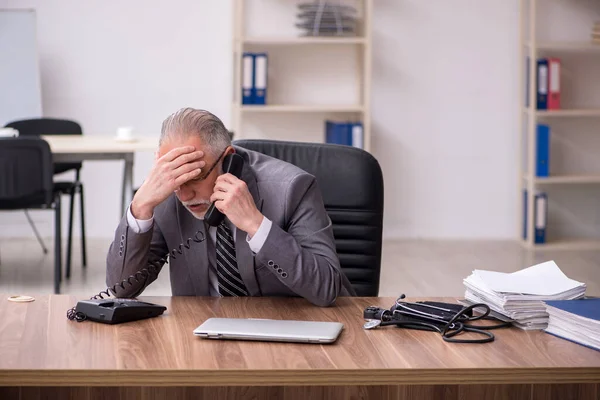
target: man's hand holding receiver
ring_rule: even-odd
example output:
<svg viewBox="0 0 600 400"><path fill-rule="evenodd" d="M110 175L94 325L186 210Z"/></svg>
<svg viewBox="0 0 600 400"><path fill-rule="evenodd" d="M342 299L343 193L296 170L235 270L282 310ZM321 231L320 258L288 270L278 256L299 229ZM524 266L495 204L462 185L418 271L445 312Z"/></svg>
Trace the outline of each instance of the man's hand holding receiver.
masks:
<svg viewBox="0 0 600 400"><path fill-rule="evenodd" d="M242 180L229 173L219 175L216 181L214 189L214 193L210 196L210 201L215 203L215 207L221 212L239 229L246 232L251 239L260 227L264 217L256 207L254 200L248 189L246 183Z"/></svg>

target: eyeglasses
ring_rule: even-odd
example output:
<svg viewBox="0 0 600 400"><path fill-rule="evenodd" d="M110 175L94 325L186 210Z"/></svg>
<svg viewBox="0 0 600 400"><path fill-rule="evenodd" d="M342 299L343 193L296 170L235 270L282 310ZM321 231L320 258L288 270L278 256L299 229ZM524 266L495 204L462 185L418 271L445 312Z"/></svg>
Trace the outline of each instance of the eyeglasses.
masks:
<svg viewBox="0 0 600 400"><path fill-rule="evenodd" d="M217 166L223 156L227 150L227 147L220 155L215 162L209 169L206 173L201 176L194 178L190 179L190 181L195 182L201 181L206 179L211 173L213 169Z"/></svg>

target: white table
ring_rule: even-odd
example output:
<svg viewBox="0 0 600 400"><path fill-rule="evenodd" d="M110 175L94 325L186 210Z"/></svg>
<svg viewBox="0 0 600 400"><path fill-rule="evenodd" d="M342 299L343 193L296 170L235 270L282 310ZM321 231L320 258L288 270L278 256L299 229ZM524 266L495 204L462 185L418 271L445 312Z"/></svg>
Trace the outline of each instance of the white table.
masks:
<svg viewBox="0 0 600 400"><path fill-rule="evenodd" d="M42 138L47 141L53 154L53 162L80 162L90 160L124 160L124 166L122 192L122 210L124 212L132 200L133 194L133 173L134 153L141 151L153 151L157 150L158 144L158 137L140 137L133 141L127 142L121 142L116 140L112 137L98 136L56 135L43 135Z"/></svg>

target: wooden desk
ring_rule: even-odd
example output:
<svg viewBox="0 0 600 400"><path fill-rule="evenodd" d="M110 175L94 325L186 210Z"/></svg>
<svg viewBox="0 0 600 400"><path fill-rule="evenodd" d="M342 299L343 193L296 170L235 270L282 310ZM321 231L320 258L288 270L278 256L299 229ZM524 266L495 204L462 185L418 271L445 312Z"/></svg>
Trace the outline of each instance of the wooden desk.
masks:
<svg viewBox="0 0 600 400"><path fill-rule="evenodd" d="M127 142L120 142L111 137L98 136L56 135L43 135L42 138L47 141L53 154L53 162L79 162L91 160L124 160L123 182L122 187L121 208L124 212L132 200L133 192L133 173L134 153L138 151L153 151L157 149L158 143L158 138L146 137L139 137L135 141Z"/></svg>
<svg viewBox="0 0 600 400"><path fill-rule="evenodd" d="M251 398L324 398L459 399L597 399L600 394L600 353L538 331L528 332L513 328L496 331L496 342L485 344L453 344L444 342L437 333L401 329L389 327L363 331L362 311L370 304L388 308L394 302L392 298L340 298L334 307L318 308L301 299L249 298L144 297L149 301L167 306L167 312L162 317L113 326L90 322L77 323L66 319L65 312L77 302L75 297L64 295L40 296L34 303L11 303L4 294L0 299L0 399L59 398L139 398L150 395L154 398ZM197 338L191 332L204 320L213 316L319 320L344 322L345 328L337 343L327 345L229 341Z"/></svg>

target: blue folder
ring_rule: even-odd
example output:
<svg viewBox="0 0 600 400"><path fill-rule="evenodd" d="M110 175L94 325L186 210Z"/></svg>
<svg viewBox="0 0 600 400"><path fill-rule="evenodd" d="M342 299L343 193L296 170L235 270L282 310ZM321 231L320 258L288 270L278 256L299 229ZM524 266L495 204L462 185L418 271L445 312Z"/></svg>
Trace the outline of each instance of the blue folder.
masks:
<svg viewBox="0 0 600 400"><path fill-rule="evenodd" d="M547 193L537 193L534 198L534 243L539 244L546 243L547 217ZM523 215L523 239L527 240L527 220L528 216L527 199L527 190L524 190L523 197L523 206L524 210Z"/></svg>
<svg viewBox="0 0 600 400"><path fill-rule="evenodd" d="M267 104L267 97L268 75L268 58L266 53L255 53L254 56L254 104L264 105Z"/></svg>
<svg viewBox="0 0 600 400"><path fill-rule="evenodd" d="M541 244L546 243L546 236L547 214L547 193L536 193L534 201L534 220L535 238L534 240L536 244Z"/></svg>
<svg viewBox="0 0 600 400"><path fill-rule="evenodd" d="M242 104L254 104L254 90L255 92L254 82L255 76L254 57L252 53L244 52L242 58L242 73L241 77L242 93Z"/></svg>
<svg viewBox="0 0 600 400"><path fill-rule="evenodd" d="M600 321L600 298L586 298L588 299L566 300L559 300L545 301L546 304L569 313L593 320Z"/></svg>
<svg viewBox="0 0 600 400"><path fill-rule="evenodd" d="M549 177L550 139L550 127L547 125L538 124L537 127L537 137L536 160L536 177Z"/></svg>
<svg viewBox="0 0 600 400"><path fill-rule="evenodd" d="M327 120L325 124L325 142L335 144L351 146L359 148L364 148L364 134L362 122L339 122Z"/></svg>
<svg viewBox="0 0 600 400"><path fill-rule="evenodd" d="M547 305L571 314L588 319L593 321L580 320L574 322L562 321L562 323L557 323L556 326L568 332L582 332L584 328L592 331L598 333L598 325L595 321L600 321L600 298L584 298L586 299L566 300L562 300L544 301ZM548 333L557 337L595 350L600 351L600 348L596 347L592 344L588 343L583 343L577 340L575 334L570 337L565 337L554 332L545 331Z"/></svg>
<svg viewBox="0 0 600 400"><path fill-rule="evenodd" d="M536 84L537 98L537 110L547 110L548 86L548 60L544 58L538 59L537 64Z"/></svg>
<svg viewBox="0 0 600 400"><path fill-rule="evenodd" d="M529 95L530 91L529 92L530 84L530 58L526 56L525 69L525 77L526 75L525 82L525 107L528 108L530 107Z"/></svg>
<svg viewBox="0 0 600 400"><path fill-rule="evenodd" d="M326 143L336 144L343 145L352 145L352 137L351 133L350 124L331 121L326 121Z"/></svg>

